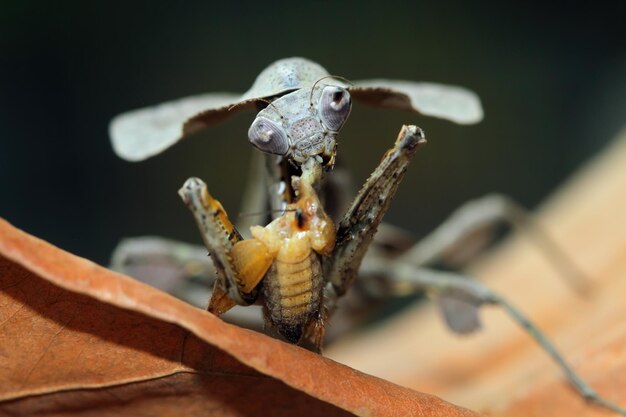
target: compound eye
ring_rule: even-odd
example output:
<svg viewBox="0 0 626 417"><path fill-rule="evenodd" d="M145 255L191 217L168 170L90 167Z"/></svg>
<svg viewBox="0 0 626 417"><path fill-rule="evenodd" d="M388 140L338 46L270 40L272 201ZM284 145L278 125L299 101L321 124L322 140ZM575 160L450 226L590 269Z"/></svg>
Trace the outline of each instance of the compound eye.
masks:
<svg viewBox="0 0 626 417"><path fill-rule="evenodd" d="M319 104L320 104L320 116L325 126L334 131L339 131L347 119L351 109L351 98L349 92L343 88L335 86L326 86L322 92Z"/></svg>
<svg viewBox="0 0 626 417"><path fill-rule="evenodd" d="M251 126L248 132L249 141L257 148L262 151L268 153L280 155L285 155L289 148L289 144L287 136L283 129L274 122L263 117L257 117Z"/></svg>

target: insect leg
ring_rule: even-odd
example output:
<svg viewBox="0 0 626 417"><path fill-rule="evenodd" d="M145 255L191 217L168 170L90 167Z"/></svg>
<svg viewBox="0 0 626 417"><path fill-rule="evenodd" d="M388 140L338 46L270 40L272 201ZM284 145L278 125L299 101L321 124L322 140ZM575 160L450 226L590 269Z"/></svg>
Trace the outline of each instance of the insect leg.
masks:
<svg viewBox="0 0 626 417"><path fill-rule="evenodd" d="M491 194L481 198L467 202L453 213L445 222L427 236L416 242L400 230L381 226L368 250L360 269L360 275L369 276L354 283L358 290L352 293L353 305L371 309L375 304L375 300L386 299L385 276L373 276L369 273L372 267L376 269L378 264L393 259L410 264L416 267L436 267L442 265L457 270L461 268L491 241L497 226L504 223L517 227L525 231L542 250L543 254L547 257L578 293L585 293L585 280L584 276L542 229L526 210L506 196ZM476 330L481 326L475 309L467 308L460 298L443 295L437 298L437 304L450 329L458 333L468 333Z"/></svg>
<svg viewBox="0 0 626 417"><path fill-rule="evenodd" d="M495 227L503 223L527 232L548 259L577 292L584 293L587 286L584 274L576 268L571 259L566 256L525 208L506 196L497 194L490 194L481 198L467 202L459 208L443 223L427 236L415 244L412 248L402 255L401 259L416 266L429 266L441 261L454 267L461 266L486 246L491 240Z"/></svg>
<svg viewBox="0 0 626 417"><path fill-rule="evenodd" d="M236 222L237 229L242 231L248 231L251 226L267 223L270 217L269 208L268 182L270 181L266 168L266 155L256 151L252 154L248 177L243 194L243 198L240 209L240 215Z"/></svg>
<svg viewBox="0 0 626 417"><path fill-rule="evenodd" d="M604 398L592 388L572 369L549 339L519 310L505 299L494 292L480 282L459 273L439 271L418 267L396 259L385 262L378 262L376 266L371 265L369 273L388 277L386 284L388 293L406 294L410 292L426 292L437 297L445 296L459 300L466 310L473 309L477 310L484 305L493 305L502 308L518 325L524 329L553 360L561 369L572 386L587 400L626 417L626 409L611 401Z"/></svg>
<svg viewBox="0 0 626 417"><path fill-rule="evenodd" d="M328 287L325 296L329 304L332 298L343 295L350 287L356 276L364 256L383 217L390 205L392 199L416 150L426 142L423 131L415 126L403 126L393 147L387 151L379 165L363 186L347 212L339 224L337 232L336 247L332 255L324 260L324 277L332 284L332 288Z"/></svg>
<svg viewBox="0 0 626 417"><path fill-rule="evenodd" d="M242 241L242 237L232 224L221 204L210 195L204 182L197 178L193 177L188 179L178 193L192 212L200 231L203 240L213 261L217 277L209 307L209 311L219 314L226 311L235 304L248 305L256 298L256 289L247 294L241 291L247 286L242 276L238 273L231 254L233 248L237 242Z"/></svg>
<svg viewBox="0 0 626 417"><path fill-rule="evenodd" d="M213 266L204 247L164 238L148 236L125 238L120 241L112 253L109 267L114 270L134 277L153 286L172 293L180 283L192 277L197 277L203 281L212 284Z"/></svg>
<svg viewBox="0 0 626 417"><path fill-rule="evenodd" d="M113 270L133 277L154 287L158 288L199 307L205 307L215 280L215 269L212 261L207 255L207 249L203 246L152 236L123 238L114 249L109 266Z"/></svg>

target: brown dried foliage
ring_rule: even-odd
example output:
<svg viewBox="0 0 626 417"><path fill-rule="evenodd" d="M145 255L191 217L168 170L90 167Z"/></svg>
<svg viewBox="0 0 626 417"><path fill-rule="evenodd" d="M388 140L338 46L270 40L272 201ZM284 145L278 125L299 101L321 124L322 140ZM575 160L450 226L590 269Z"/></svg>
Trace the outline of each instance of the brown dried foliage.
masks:
<svg viewBox="0 0 626 417"><path fill-rule="evenodd" d="M447 416L468 416L476 414L433 397L367 375L308 351L226 323L205 311L193 307L160 291L70 254L23 232L0 218L0 415L150 415L223 416L280 415Z"/></svg>

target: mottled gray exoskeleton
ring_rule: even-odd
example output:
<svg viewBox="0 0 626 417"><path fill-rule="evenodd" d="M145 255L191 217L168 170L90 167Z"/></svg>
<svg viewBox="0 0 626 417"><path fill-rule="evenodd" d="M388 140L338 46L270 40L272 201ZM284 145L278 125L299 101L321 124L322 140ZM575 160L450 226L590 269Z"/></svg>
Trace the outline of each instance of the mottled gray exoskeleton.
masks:
<svg viewBox="0 0 626 417"><path fill-rule="evenodd" d="M443 118L461 124L473 124L481 120L483 114L479 99L474 93L464 88L431 83L379 79L356 81L350 84L333 77L320 65L304 58L287 58L275 62L261 72L249 90L243 94L227 93L212 93L189 97L122 114L111 121L110 132L114 149L119 156L129 161L139 161L158 154L186 136L222 121L237 111L265 107L272 101L275 109L259 114L259 118L270 120L283 128L274 134L277 139L265 137L258 128L259 119L255 120L250 130L251 142L266 152L276 153L301 160L307 147L323 153L345 121L349 112L351 99L373 106L410 110L429 116ZM297 119L303 124L297 127Z"/></svg>
<svg viewBox="0 0 626 417"><path fill-rule="evenodd" d="M277 61L262 71L250 89L243 94L214 93L190 97L123 114L112 120L110 131L114 149L124 159L138 161L159 153L186 136L222 121L235 112L246 108L259 111L248 132L249 141L268 156L264 182L257 182L249 189L266 197L252 199L245 211L287 209L275 215L271 224L251 228L252 238L244 239L230 222L220 203L211 197L204 183L196 178L189 179L179 193L193 213L213 262L204 266L216 276L208 310L219 315L237 304L263 303L266 323L290 342L321 350L327 319L336 311L336 302L355 283L371 296L427 291L438 296L439 306L449 327L457 333L469 333L480 328L478 308L483 305L499 305L526 329L562 368L572 384L584 397L625 416L626 410L600 396L574 373L550 342L519 311L478 282L461 275L432 269L468 236L497 220L518 221L520 211L507 199L491 196L465 206L447 222L421 242L398 245L405 236L381 222L414 153L425 142L423 132L415 126L404 126L396 142L364 185L335 228L324 207L323 169L332 167L335 160L337 135L349 116L352 100L374 106L408 110L462 124L471 124L482 120L482 107L477 96L467 89L430 83L377 79L347 83L340 77L334 77L318 64L303 58L290 58ZM126 241L114 255L115 267L123 269L131 258L150 257L148 246L137 249ZM208 261L197 256L198 250L187 250L189 257L181 256L183 245L160 241L159 254L163 247L177 248L178 256L169 260L182 267ZM342 196L336 193L325 202L327 206Z"/></svg>
<svg viewBox="0 0 626 417"><path fill-rule="evenodd" d="M323 80L311 88L303 88L279 98L274 101L267 107L259 112L248 133L249 140L255 147L264 152L282 156L301 164L310 156L320 155L327 165L333 166L336 146L336 136L348 117L351 109L351 98L349 92L344 88L340 86L322 84Z"/></svg>

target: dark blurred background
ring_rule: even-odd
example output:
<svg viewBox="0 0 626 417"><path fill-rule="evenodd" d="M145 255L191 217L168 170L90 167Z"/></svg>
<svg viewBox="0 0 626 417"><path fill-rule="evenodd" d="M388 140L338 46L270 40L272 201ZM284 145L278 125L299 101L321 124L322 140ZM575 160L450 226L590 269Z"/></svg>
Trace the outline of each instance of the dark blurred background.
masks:
<svg viewBox="0 0 626 417"><path fill-rule="evenodd" d="M416 123L425 129L430 142L417 157L397 195L389 219L419 235L431 229L463 201L493 191L506 193L533 208L586 160L601 149L626 121L626 44L624 10L597 2L591 3L466 2L460 1L376 3L363 1L277 2L78 2L0 2L0 215L19 227L65 249L104 264L120 237L152 234L200 243L194 222L175 192L190 175L202 177L228 210L236 214L251 151L245 136L254 114L241 114L220 126L186 140L165 153L141 163L128 163L114 156L106 133L109 120L120 112L187 95L213 91L245 92L261 69L279 57L302 56L318 61L332 73L355 79L381 77L458 84L474 90L482 97L486 118L481 124L468 127L410 114L356 106L340 138L340 153L360 184L373 169L403 123Z"/></svg>

